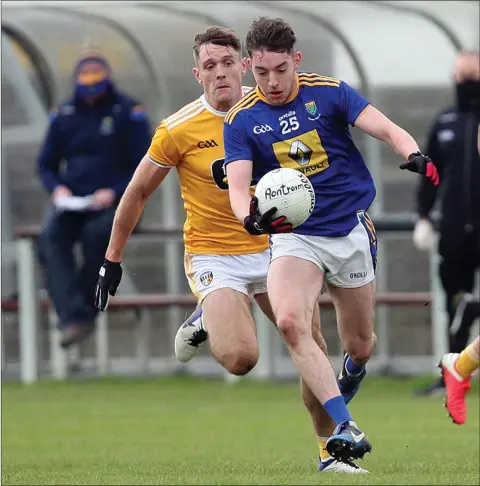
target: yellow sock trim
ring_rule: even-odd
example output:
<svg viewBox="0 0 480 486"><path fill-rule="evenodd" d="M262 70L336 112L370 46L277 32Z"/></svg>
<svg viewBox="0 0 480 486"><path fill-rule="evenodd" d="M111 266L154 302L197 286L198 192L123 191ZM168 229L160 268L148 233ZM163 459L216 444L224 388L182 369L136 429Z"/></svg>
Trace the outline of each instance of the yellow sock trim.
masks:
<svg viewBox="0 0 480 486"><path fill-rule="evenodd" d="M326 439L320 438L318 439L319 447L319 456L321 460L326 460L330 458L331 457L327 450L326 449Z"/></svg>
<svg viewBox="0 0 480 486"><path fill-rule="evenodd" d="M476 349L475 342L473 342L462 351L455 364L455 368L461 377L465 379L469 377L479 368L480 362L480 358Z"/></svg>

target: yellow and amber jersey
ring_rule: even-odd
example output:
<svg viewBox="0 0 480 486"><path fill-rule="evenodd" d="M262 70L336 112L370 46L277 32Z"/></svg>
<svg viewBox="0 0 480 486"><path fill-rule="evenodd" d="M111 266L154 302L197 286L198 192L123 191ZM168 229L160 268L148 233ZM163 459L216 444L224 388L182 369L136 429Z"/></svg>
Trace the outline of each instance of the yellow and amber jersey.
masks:
<svg viewBox="0 0 480 486"><path fill-rule="evenodd" d="M156 130L147 154L150 161L162 167L177 167L186 214L184 229L185 250L192 254L227 254L234 255L261 252L268 248L268 236L253 236L246 232L242 225L233 214L230 204L227 181L224 170L224 156L223 129L225 113L213 109L202 96L162 121Z"/></svg>

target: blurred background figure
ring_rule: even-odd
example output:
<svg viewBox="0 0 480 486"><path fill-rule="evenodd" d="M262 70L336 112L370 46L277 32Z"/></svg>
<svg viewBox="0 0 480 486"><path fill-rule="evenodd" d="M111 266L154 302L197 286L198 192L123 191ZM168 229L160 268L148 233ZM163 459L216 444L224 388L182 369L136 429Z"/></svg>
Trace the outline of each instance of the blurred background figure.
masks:
<svg viewBox="0 0 480 486"><path fill-rule="evenodd" d="M61 328L65 330L60 346L65 348L84 339L93 331L96 312L93 304L94 288L109 240L115 209L139 162L149 146L151 135L147 117L143 108L138 102L118 91L111 77L111 67L100 51L90 50L81 55L75 65L73 76L74 91L70 99L61 104L51 115L48 129L38 159L39 176L44 187L51 195L51 202L38 243L39 258L45 270L47 289L58 316ZM79 242L82 250L82 263L76 262L73 246Z"/></svg>
<svg viewBox="0 0 480 486"><path fill-rule="evenodd" d="M436 118L430 130L426 151L440 170L440 184L438 188L421 180L418 192L417 209L419 217L413 236L416 247L422 250L430 249L435 243L436 237L430 214L436 201L440 199L442 216L438 226L439 235L438 248L440 257L439 273L446 296L446 306L449 322L449 352L460 353L467 345L471 328L475 317L480 315L478 298L472 295L475 285L476 273L480 266L480 193L478 186L480 179L480 60L478 52L463 52L458 55L455 63L453 76L456 90L456 105L445 110ZM421 394L444 393L445 384L443 378L425 389L418 392Z"/></svg>

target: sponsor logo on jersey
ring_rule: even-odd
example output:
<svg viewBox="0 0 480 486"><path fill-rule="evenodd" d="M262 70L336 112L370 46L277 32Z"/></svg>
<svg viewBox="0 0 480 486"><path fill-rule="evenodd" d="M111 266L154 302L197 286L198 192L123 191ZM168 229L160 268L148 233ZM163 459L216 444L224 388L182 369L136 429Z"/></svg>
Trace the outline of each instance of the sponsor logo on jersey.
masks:
<svg viewBox="0 0 480 486"><path fill-rule="evenodd" d="M300 140L295 140L290 147L289 156L294 160L301 166L307 165L310 161L311 156L313 152L307 145Z"/></svg>
<svg viewBox="0 0 480 486"><path fill-rule="evenodd" d="M316 129L309 132L298 135L289 139L276 142L272 144L275 155L281 167L299 170L308 177L328 169L329 165L328 157Z"/></svg>
<svg viewBox="0 0 480 486"><path fill-rule="evenodd" d="M213 273L210 271L206 271L208 272L205 272L200 275L200 279L201 283L205 286L208 286L213 280Z"/></svg>
<svg viewBox="0 0 480 486"><path fill-rule="evenodd" d="M267 133L268 132L273 131L272 127L266 124L262 124L264 125L258 125L254 127L253 132L258 135L259 134Z"/></svg>
<svg viewBox="0 0 480 486"><path fill-rule="evenodd" d="M281 121L292 116L296 115L296 114L295 110L292 110L287 113L286 113L279 117L279 121Z"/></svg>
<svg viewBox="0 0 480 486"><path fill-rule="evenodd" d="M197 143L198 148L203 149L209 148L218 147L218 145L216 141L212 139L211 140L201 141Z"/></svg>

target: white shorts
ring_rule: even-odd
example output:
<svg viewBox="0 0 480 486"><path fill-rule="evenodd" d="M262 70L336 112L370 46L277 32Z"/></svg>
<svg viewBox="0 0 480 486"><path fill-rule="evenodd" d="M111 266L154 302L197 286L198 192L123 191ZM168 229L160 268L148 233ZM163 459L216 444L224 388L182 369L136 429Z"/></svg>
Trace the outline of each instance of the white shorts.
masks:
<svg viewBox="0 0 480 486"><path fill-rule="evenodd" d="M185 254L184 262L186 275L191 289L200 304L207 295L221 288L230 288L250 296L267 292L266 283L268 269L270 261L270 249L258 253L238 255L227 255Z"/></svg>
<svg viewBox="0 0 480 486"><path fill-rule="evenodd" d="M347 236L341 237L330 237L303 235L292 233L271 235L271 261L283 256L292 256L310 261L319 267L325 273L325 281L336 287L347 288L356 288L367 284L375 278L377 254L377 240L374 226L368 215L362 212L358 214L359 222Z"/></svg>

